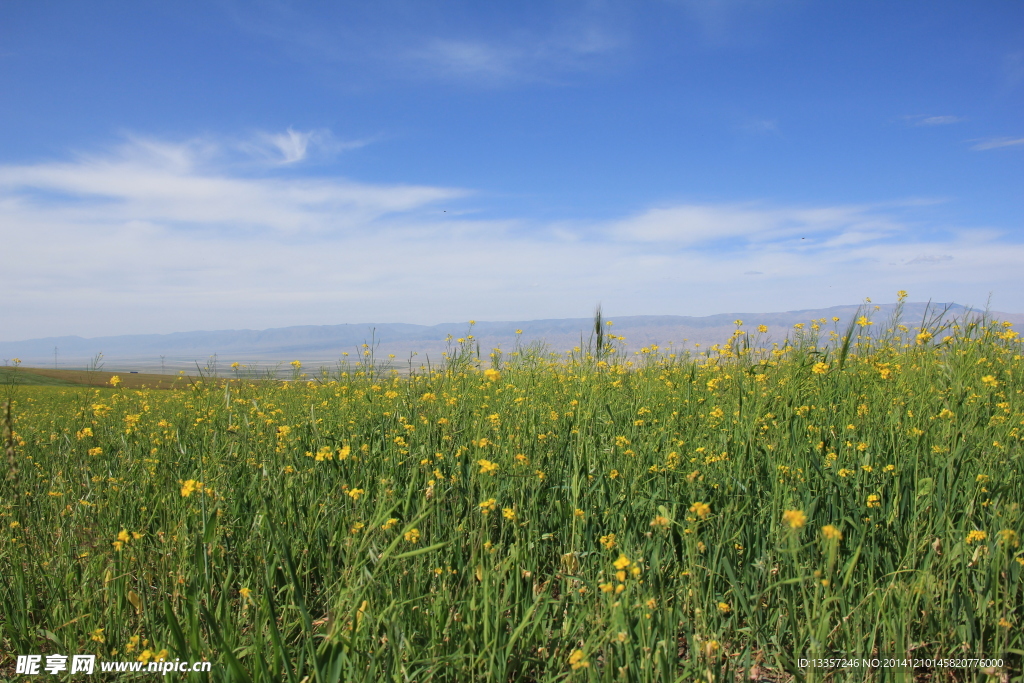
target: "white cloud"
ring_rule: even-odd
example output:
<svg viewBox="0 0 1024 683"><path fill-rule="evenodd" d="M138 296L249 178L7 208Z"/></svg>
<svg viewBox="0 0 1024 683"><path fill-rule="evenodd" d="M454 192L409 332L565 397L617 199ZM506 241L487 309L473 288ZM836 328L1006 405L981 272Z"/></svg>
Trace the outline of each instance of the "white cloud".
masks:
<svg viewBox="0 0 1024 683"><path fill-rule="evenodd" d="M998 138L991 138L979 141L970 148L973 150L982 151L1010 147L1014 147L1024 145L1024 138L996 137Z"/></svg>
<svg viewBox="0 0 1024 683"><path fill-rule="evenodd" d="M309 160L314 154L329 158L345 151L360 148L370 143L370 139L354 140L337 140L328 129L302 131L290 127L283 132L277 133L258 131L246 138L222 145L222 151L237 150L247 157L272 166L286 166Z"/></svg>
<svg viewBox="0 0 1024 683"><path fill-rule="evenodd" d="M92 335L354 322L436 322L465 319L529 319L586 315L598 300L613 314L658 313L688 314L805 308L857 301L866 295L884 300L898 289L909 289L915 297L978 303L996 289L995 307L1024 310L1018 283L1024 248L997 231L961 228L938 230L917 216L920 202L826 206L771 206L753 203L667 205L608 222L543 224L512 217L482 222L463 212L471 193L459 188L371 184L338 178L294 177L294 165L269 167L263 176L237 171L216 141L169 142L136 137L115 150L65 161L0 166L0 223L4 228L0 265L0 288L5 292L2 340L64 334Z"/></svg>
<svg viewBox="0 0 1024 683"><path fill-rule="evenodd" d="M623 13L612 4L585 2L566 3L540 8L531 15L533 28L511 27L503 20L469 24L448 12L438 12L436 7L403 3L399 11L385 3L376 3L356 12L328 6L313 12L298 11L289 3L269 2L254 10L249 4L225 3L228 13L241 29L276 41L287 54L334 83L357 81L361 76L377 83L381 77L454 82L476 86L492 87L529 82L556 82L568 75L592 69L601 58L624 43L623 22L610 18ZM353 69L335 69L338 64L358 65Z"/></svg>
<svg viewBox="0 0 1024 683"><path fill-rule="evenodd" d="M918 256L910 260L904 261L907 265L930 264L935 264L952 261L954 257L950 255L944 254L942 255L924 255Z"/></svg>
<svg viewBox="0 0 1024 683"><path fill-rule="evenodd" d="M441 74L454 76L460 78L470 77L474 78L503 79L514 75L523 56L515 50L504 49L481 42L454 40L433 40L421 50L410 52L411 60L424 62Z"/></svg>
<svg viewBox="0 0 1024 683"><path fill-rule="evenodd" d="M281 156L280 163L289 164L303 160L306 156L308 147L315 134L311 132L300 132L290 128L283 134L262 134L263 141L279 152Z"/></svg>
<svg viewBox="0 0 1024 683"><path fill-rule="evenodd" d="M737 204L733 205L686 205L652 209L633 217L614 223L608 227L609 234L622 241L657 242L682 246L699 246L740 238L753 244L783 239L810 240L829 237L833 246L864 240L867 235L876 240L904 229L901 225L872 207L842 206L819 208L796 207L776 208Z"/></svg>
<svg viewBox="0 0 1024 683"><path fill-rule="evenodd" d="M907 125L920 126L937 126L950 125L960 123L967 121L966 117L951 115L938 115L917 114L913 115L905 115L900 117Z"/></svg>
<svg viewBox="0 0 1024 683"><path fill-rule="evenodd" d="M435 38L426 41L421 47L409 50L400 56L410 65L437 78L496 85L527 81L550 81L565 73L584 70L590 66L592 60L618 46L619 41L594 25L559 33L554 32L547 36L519 36L509 39Z"/></svg>
<svg viewBox="0 0 1024 683"><path fill-rule="evenodd" d="M944 115L942 116L930 116L924 117L917 121L915 125L922 126L948 125L962 122L966 120L965 118L951 115Z"/></svg>
<svg viewBox="0 0 1024 683"><path fill-rule="evenodd" d="M422 186L372 185L336 178L251 178L232 175L216 163L225 146L206 141L190 141L176 144L136 137L109 155L83 156L71 162L0 166L0 193L40 215L78 223L143 220L162 225L180 225L199 229L267 230L292 234L352 229L388 215L415 210L437 201L465 196L464 190ZM309 138L290 131L274 138L289 164L297 162L309 144ZM64 196L64 201L53 203L34 199L39 192Z"/></svg>

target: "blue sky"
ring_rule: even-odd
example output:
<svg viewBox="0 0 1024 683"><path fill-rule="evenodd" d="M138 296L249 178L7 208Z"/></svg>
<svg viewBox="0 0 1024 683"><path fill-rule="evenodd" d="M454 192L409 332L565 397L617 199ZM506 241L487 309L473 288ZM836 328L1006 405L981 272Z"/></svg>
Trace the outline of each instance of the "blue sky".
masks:
<svg viewBox="0 0 1024 683"><path fill-rule="evenodd" d="M1024 313L1024 5L1018 2L829 2L752 0L613 2L50 2L0 1L0 284L0 339L358 322L438 322L587 316L600 301L608 314L705 314L789 310L894 298L900 288L914 300L938 299Z"/></svg>

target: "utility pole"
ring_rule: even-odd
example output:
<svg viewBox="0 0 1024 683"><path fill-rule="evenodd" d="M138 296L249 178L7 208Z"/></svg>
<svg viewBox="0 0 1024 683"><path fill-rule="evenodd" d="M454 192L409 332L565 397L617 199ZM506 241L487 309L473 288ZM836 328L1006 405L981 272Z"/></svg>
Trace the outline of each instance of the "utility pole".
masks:
<svg viewBox="0 0 1024 683"><path fill-rule="evenodd" d="M54 346L54 366L55 370L58 369L58 360L57 362L58 355L58 347Z"/></svg>

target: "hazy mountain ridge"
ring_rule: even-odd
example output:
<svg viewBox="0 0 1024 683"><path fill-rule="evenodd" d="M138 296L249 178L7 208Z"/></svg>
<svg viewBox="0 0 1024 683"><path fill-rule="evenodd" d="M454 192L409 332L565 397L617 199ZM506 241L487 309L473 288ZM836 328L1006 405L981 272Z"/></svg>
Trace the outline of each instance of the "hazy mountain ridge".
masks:
<svg viewBox="0 0 1024 683"><path fill-rule="evenodd" d="M497 346L510 351L516 343L525 344L540 340L556 351L566 350L582 343L587 343L593 331L593 317L504 322L478 321L470 328L469 322L420 325L401 323L375 323L295 326L262 330L221 330L84 338L71 335L0 343L0 357L7 359L17 357L29 365L53 365L56 346L58 365L69 367L83 366L100 351L108 362L124 361L131 365L160 366L162 357L172 366L199 361L204 362L215 353L222 362L252 360L272 361L297 359L314 362L335 361L347 352L353 360L362 344L374 344L377 357L391 353L404 360L413 352L437 359L446 346L446 337L460 338L472 334L485 352ZM663 346L724 341L735 328L734 320L740 319L749 331L764 323L773 339L781 339L797 323L825 317L831 327L833 317L840 317L839 328L843 329L859 309L879 323L886 321L896 305L887 303L878 307L852 305L774 313L733 313L704 316L645 315L612 317L608 331L625 337L628 347L656 344ZM910 302L904 306L903 322L912 326L920 324L927 304ZM990 312L991 317L1024 325L1024 315ZM970 309L955 304L950 306L948 315L961 316ZM941 312L947 304L931 304L933 313Z"/></svg>

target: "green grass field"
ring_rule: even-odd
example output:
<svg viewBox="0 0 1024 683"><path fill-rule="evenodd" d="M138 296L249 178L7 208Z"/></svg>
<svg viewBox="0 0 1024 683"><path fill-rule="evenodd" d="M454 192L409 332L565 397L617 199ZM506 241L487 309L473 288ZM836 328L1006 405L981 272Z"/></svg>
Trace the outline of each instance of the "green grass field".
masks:
<svg viewBox="0 0 1024 683"><path fill-rule="evenodd" d="M773 347L759 331L739 331L726 344L684 353L649 347L628 356L612 340L561 357L521 350L475 358L471 336L451 348L446 368L399 377L367 363L308 381L201 382L171 391L11 386L13 430L5 463L0 516L0 671L13 676L15 653L95 654L106 660L209 659L214 681L410 681L1021 680L1024 552L1021 547L1023 362L1017 333L994 321L920 330L885 321L856 325L813 320ZM797 659L843 655L859 657L1003 658L1003 668L801 669Z"/></svg>
<svg viewBox="0 0 1024 683"><path fill-rule="evenodd" d="M11 366L0 367L0 386L7 385L36 386L75 386L77 383L64 378L43 375L30 369ZM109 375L105 375L103 379L109 379Z"/></svg>

